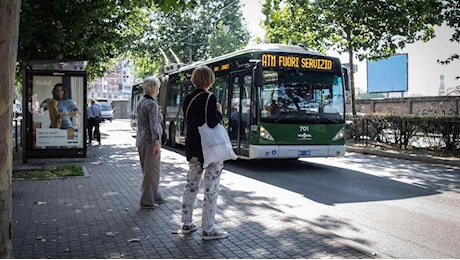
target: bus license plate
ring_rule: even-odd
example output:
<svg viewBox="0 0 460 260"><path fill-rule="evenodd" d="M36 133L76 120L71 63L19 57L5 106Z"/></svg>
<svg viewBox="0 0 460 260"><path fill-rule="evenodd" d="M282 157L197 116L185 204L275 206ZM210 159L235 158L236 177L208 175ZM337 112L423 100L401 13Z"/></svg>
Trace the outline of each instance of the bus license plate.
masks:
<svg viewBox="0 0 460 260"><path fill-rule="evenodd" d="M309 150L300 150L302 151L298 151L298 156L309 156L311 155L311 151Z"/></svg>

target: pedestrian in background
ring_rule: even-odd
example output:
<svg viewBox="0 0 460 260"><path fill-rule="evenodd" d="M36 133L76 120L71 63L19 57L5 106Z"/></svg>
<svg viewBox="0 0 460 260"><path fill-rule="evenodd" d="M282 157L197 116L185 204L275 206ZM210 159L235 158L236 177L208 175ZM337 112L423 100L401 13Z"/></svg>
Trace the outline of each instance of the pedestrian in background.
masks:
<svg viewBox="0 0 460 260"><path fill-rule="evenodd" d="M161 138L163 130L161 125L163 118L160 107L154 99L159 95L160 81L157 77L152 76L145 79L142 85L144 96L139 102L137 108L137 125L136 146L138 149L143 176L141 191L140 207L143 209L153 209L159 205L167 202L161 195L159 191L160 173L160 166Z"/></svg>
<svg viewBox="0 0 460 260"><path fill-rule="evenodd" d="M88 127L87 125L88 133L88 144L90 145L92 144L93 136L97 141L100 146L101 145L100 126L100 122L102 118L101 113L102 108L101 107L93 98L91 101L90 107L89 105L87 109Z"/></svg>
<svg viewBox="0 0 460 260"><path fill-rule="evenodd" d="M185 144L186 157L189 165L189 169L187 173L187 181L183 195L182 218L183 226L177 233L187 234L197 230L197 226L192 221L194 207L201 180L204 172L204 199L202 213L202 240L213 240L227 237L227 233L218 231L214 229L220 182L220 177L223 167L223 162L213 163L203 170L203 162L204 162L200 135L197 128L205 123L205 109L207 109L207 124L213 129L222 119L222 108L214 94L210 95L208 107L206 106L209 90L215 82L215 76L212 70L205 66L198 66L192 73L191 80L196 89L185 97L183 109L187 124L187 134Z"/></svg>

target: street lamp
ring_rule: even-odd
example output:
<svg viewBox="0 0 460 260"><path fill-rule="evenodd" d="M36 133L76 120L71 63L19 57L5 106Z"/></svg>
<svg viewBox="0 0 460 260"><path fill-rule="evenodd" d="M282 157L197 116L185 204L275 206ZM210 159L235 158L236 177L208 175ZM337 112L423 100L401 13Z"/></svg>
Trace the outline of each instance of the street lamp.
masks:
<svg viewBox="0 0 460 260"><path fill-rule="evenodd" d="M223 24L222 28L224 33L227 34L228 33L230 29L230 25L224 24Z"/></svg>

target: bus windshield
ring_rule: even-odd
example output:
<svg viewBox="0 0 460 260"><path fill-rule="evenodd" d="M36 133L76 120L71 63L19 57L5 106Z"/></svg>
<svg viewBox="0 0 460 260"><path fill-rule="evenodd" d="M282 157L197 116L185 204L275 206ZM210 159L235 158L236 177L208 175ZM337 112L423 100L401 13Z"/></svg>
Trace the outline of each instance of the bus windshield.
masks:
<svg viewBox="0 0 460 260"><path fill-rule="evenodd" d="M331 124L344 122L344 94L342 84L342 77L335 74L320 72L313 72L303 73L297 70L284 70L280 71L268 70L264 70L263 75L263 83L260 94L260 118L262 122L299 123L312 123Z"/></svg>

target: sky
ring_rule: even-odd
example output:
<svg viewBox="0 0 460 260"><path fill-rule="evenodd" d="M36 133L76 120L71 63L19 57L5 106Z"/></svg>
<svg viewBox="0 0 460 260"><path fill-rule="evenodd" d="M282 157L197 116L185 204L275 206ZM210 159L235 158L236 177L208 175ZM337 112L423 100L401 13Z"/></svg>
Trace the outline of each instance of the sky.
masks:
<svg viewBox="0 0 460 260"><path fill-rule="evenodd" d="M262 7L262 1L265 1L263 0L241 0L241 1L243 8L243 16L244 16L247 23L247 25L252 37L252 43L256 36L263 38L264 34L264 30L260 25L260 24L265 18L261 11Z"/></svg>
<svg viewBox="0 0 460 260"><path fill-rule="evenodd" d="M429 96L437 96L439 91L440 83L440 76L444 74L444 86L446 90L460 85L460 80L455 80L455 76L460 76L460 61L458 60L448 65L441 65L437 63L438 59L444 59L450 56L451 54L460 52L460 44L451 43L449 39L452 33L447 27L436 27L435 30L437 37L426 43L420 42L408 45L406 48L398 52L398 54L408 53L408 93L404 96L414 96L418 95ZM243 7L243 14L252 37L251 43L254 43L253 39L257 36L263 38L264 32L259 23L265 18L261 12L262 4L263 0L241 0ZM355 75L355 87L358 91L367 92L367 69L365 61L360 62L356 59L355 62L358 66L358 70ZM326 54L340 57L342 63L348 63L348 55L339 55L337 52L331 51ZM401 96L401 93L393 93L392 96Z"/></svg>

